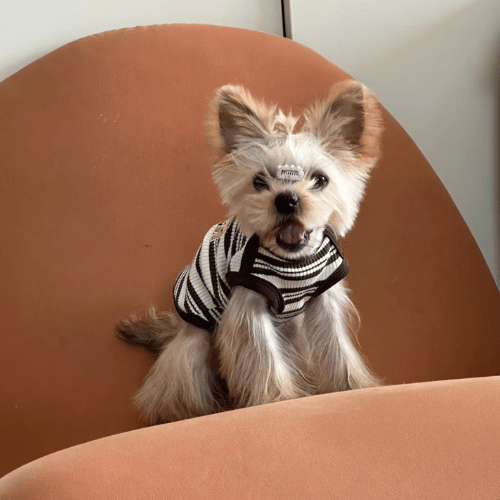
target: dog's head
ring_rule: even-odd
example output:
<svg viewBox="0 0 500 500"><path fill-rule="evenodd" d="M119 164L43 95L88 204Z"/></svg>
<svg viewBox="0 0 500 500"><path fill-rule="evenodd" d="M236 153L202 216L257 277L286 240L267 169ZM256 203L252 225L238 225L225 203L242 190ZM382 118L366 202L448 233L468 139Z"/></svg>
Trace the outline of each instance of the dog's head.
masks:
<svg viewBox="0 0 500 500"><path fill-rule="evenodd" d="M257 101L243 87L226 85L218 90L212 104L208 126L217 155L214 164L213 176L231 217L236 217L243 232L249 237L257 232L263 245L275 254L291 258L296 258L313 253L323 238L323 230L328 223L341 238L351 229L359 209L368 177L378 158L380 150L381 120L378 103L367 88L355 81L346 81L334 86L326 99L316 103L304 111L302 119L284 113L275 106L269 106ZM297 131L299 121L303 124Z"/></svg>

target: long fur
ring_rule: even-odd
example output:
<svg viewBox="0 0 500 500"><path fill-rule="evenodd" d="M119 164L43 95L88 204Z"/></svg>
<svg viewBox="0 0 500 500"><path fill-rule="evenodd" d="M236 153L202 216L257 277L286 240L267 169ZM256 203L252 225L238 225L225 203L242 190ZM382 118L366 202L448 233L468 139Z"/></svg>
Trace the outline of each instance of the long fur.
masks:
<svg viewBox="0 0 500 500"><path fill-rule="evenodd" d="M182 322L176 335L167 342L151 370L144 384L134 398L134 402L140 410L143 418L149 424L178 420L213 413L217 408L214 393L216 382L209 365L210 345L210 334L207 332L185 322Z"/></svg>
<svg viewBox="0 0 500 500"><path fill-rule="evenodd" d="M127 319L120 322L116 327L117 336L122 340L132 345L143 348L148 351L154 354L159 354L162 350L165 344L175 336L179 330L180 326L180 318L176 315L170 312L158 312L155 307L150 306L145 312L142 317L133 314Z"/></svg>
<svg viewBox="0 0 500 500"><path fill-rule="evenodd" d="M381 114L377 101L369 90L358 82L347 80L332 87L327 97L305 110L302 120L257 100L243 87L228 85L218 89L211 105L208 128L214 150L213 177L231 217L235 217L246 236L257 233L263 246L280 256L293 259L312 254L321 240L324 227L329 224L340 238L353 227L370 173L380 156ZM152 424L204 415L228 408L245 407L328 392L377 386L381 382L371 373L358 349L356 338L359 317L343 281L308 302L304 313L281 325L270 313L264 296L245 288L235 286L216 331L210 333L189 324L173 313L158 312L151 307L143 317L133 316L117 325L118 336L127 342L146 349L158 357L134 401L146 422ZM276 167L285 164L301 165L306 177L292 187L300 202L300 210L293 218L292 223L299 223L310 231L310 238L300 250L291 252L279 244L278 232L291 221L276 212L273 199L284 190L283 184L275 178ZM269 188L258 192L251 183L256 174L263 175ZM315 190L315 176L318 172L329 177L328 186ZM296 130L298 122L304 123L300 130Z"/></svg>
<svg viewBox="0 0 500 500"><path fill-rule="evenodd" d="M227 383L229 392L236 407L252 406L304 396L311 393L302 374L297 368L294 351L288 341L276 326L268 312L267 304L263 296L241 287L236 287L226 308L217 333L217 346L221 362L220 371Z"/></svg>

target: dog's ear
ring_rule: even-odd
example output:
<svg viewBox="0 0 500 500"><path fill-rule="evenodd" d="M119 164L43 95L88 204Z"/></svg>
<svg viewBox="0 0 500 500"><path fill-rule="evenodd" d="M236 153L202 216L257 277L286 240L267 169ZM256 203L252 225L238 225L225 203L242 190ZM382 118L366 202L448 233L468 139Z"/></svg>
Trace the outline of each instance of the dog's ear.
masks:
<svg viewBox="0 0 500 500"><path fill-rule="evenodd" d="M240 86L227 85L219 88L212 102L208 124L209 133L215 146L222 149L224 153L228 154L250 142L260 141L264 142L271 132L276 106L269 107L264 104L253 99L249 92Z"/></svg>
<svg viewBox="0 0 500 500"><path fill-rule="evenodd" d="M327 98L315 104L304 113L305 123L303 130L311 133L320 139L324 146L333 154L340 149L347 149L356 154L357 158L368 167L373 166L380 155L380 141L382 129L380 106L371 92L361 83L351 80L346 80L332 87Z"/></svg>

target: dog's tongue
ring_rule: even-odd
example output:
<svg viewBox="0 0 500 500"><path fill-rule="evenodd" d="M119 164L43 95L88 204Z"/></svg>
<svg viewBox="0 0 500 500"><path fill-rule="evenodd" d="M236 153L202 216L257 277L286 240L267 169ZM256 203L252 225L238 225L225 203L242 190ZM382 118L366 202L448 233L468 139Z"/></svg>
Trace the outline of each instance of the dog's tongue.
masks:
<svg viewBox="0 0 500 500"><path fill-rule="evenodd" d="M297 222L290 222L279 234L279 236L282 241L288 244L293 245L300 243L306 236L306 232L305 228L301 223Z"/></svg>

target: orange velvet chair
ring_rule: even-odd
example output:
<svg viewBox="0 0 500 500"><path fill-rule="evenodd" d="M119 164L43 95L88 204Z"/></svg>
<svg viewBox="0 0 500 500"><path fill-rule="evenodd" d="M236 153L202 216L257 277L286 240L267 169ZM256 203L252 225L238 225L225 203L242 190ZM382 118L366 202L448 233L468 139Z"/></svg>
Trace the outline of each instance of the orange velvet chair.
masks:
<svg viewBox="0 0 500 500"><path fill-rule="evenodd" d="M205 231L226 215L210 178L209 153L204 124L208 103L216 87L230 82L245 85L256 95L295 111L325 95L332 84L349 76L308 48L284 38L245 30L201 25L169 25L120 30L87 37L58 49L0 83L0 214L0 301L3 343L0 352L0 476L0 499L44 499L263 498L477 499L500 498L500 295L477 246L443 185L413 142L391 115L384 111L383 158L375 169L356 226L343 245L352 270L347 278L363 320L359 341L374 371L385 380L385 387L306 398L142 429L130 401L153 361L147 354L119 342L114 335L114 323L151 303L171 309L171 287L178 272L190 259Z"/></svg>

